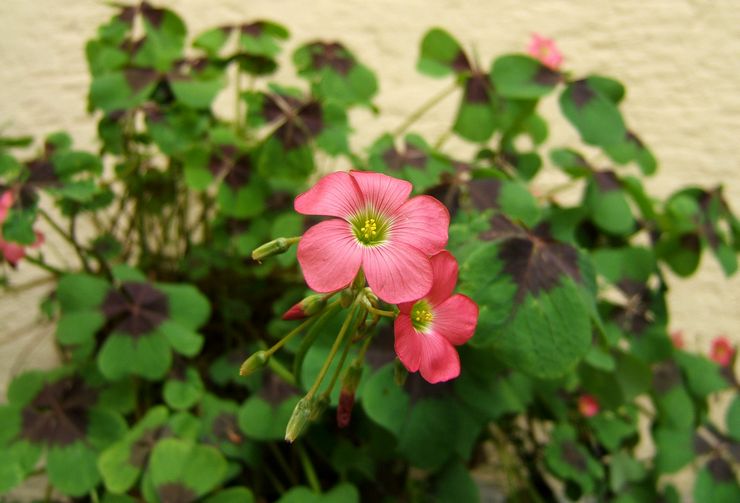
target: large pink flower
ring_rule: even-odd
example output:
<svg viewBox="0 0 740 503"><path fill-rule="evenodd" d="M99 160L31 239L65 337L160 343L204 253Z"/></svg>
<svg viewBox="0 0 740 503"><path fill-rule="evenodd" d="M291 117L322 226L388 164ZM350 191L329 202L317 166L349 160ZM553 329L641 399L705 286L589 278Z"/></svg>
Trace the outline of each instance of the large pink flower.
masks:
<svg viewBox="0 0 740 503"><path fill-rule="evenodd" d="M528 53L538 60L543 64L553 70L557 70L562 62L563 57L553 40L542 36L536 33L532 33L532 38L528 47Z"/></svg>
<svg viewBox="0 0 740 503"><path fill-rule="evenodd" d="M418 301L399 304L400 313L395 321L395 350L400 360L410 372L420 371L423 378L431 383L447 381L458 376L460 372L459 356L454 346L464 344L474 333L478 317L478 307L474 301L462 294L452 295L458 277L458 266L454 257L448 251L442 251L431 258L434 280L432 288L426 296Z"/></svg>
<svg viewBox="0 0 740 503"><path fill-rule="evenodd" d="M296 197L294 205L296 212L308 215L322 215L336 217L313 226L302 237L298 246L297 255L308 286L317 292L331 292L348 286L362 267L369 286L379 298L389 303L397 303L417 299L425 295L432 287L432 269L429 256L443 249L448 239L449 214L445 206L431 196L419 196L407 199L413 186L408 182L378 173L353 171L333 173L322 178L314 187Z"/></svg>

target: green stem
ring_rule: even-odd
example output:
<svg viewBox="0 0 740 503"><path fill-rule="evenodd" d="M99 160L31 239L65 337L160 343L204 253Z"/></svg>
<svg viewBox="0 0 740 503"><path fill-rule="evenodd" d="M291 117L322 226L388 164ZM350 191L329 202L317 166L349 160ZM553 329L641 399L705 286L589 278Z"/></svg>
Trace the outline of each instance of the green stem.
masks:
<svg viewBox="0 0 740 503"><path fill-rule="evenodd" d="M41 259L28 255L24 256L24 260L36 266L53 274L57 276L61 276L66 273L62 270L48 264Z"/></svg>
<svg viewBox="0 0 740 503"><path fill-rule="evenodd" d="M274 358L270 358L267 363L271 370L274 372L289 385L294 386L296 385L296 381L293 375L284 365Z"/></svg>
<svg viewBox="0 0 740 503"><path fill-rule="evenodd" d="M303 330L305 328L311 324L317 319L315 315L303 322L292 330L286 335L267 350L267 356L271 356L284 345Z"/></svg>
<svg viewBox="0 0 740 503"><path fill-rule="evenodd" d="M377 309L373 307L370 305L366 305L365 307L369 312L378 316L392 318L396 318L398 314L392 311L388 311Z"/></svg>
<svg viewBox="0 0 740 503"><path fill-rule="evenodd" d="M41 217L45 221L62 237L73 246L83 266L87 272L90 272L90 268L83 249L78 243L76 239L76 220L74 216L70 219L70 228L69 232L65 231L44 209L38 208L38 212Z"/></svg>
<svg viewBox="0 0 740 503"><path fill-rule="evenodd" d="M301 443L296 443L296 448L308 482L312 490L317 493L321 493L321 486L317 474L309 457Z"/></svg>
<svg viewBox="0 0 740 503"><path fill-rule="evenodd" d="M439 93L430 98L428 101L421 105L418 109L408 116L406 120L392 133L394 137L398 137L403 133L426 113L442 101L459 87L457 80L455 80L452 85L444 89Z"/></svg>
<svg viewBox="0 0 740 503"><path fill-rule="evenodd" d="M330 352L313 384L307 393L305 398L309 400L314 396L321 384L328 371L329 367L346 336L357 306L357 298L350 308L348 313L332 346Z"/></svg>
<svg viewBox="0 0 740 503"><path fill-rule="evenodd" d="M329 383L326 389L323 393L324 396L329 397L337 381L345 362L349 352L349 350L352 345L352 341L348 340L340 357L340 359L333 373ZM354 332L354 326L353 329L349 333Z"/></svg>
<svg viewBox="0 0 740 503"><path fill-rule="evenodd" d="M83 249L80 245L77 240L76 232L77 224L77 215L73 214L70 218L69 225L69 230L70 240L76 252L79 257L86 272L91 273L92 270Z"/></svg>
<svg viewBox="0 0 740 503"><path fill-rule="evenodd" d="M268 446L281 468L289 479L292 485L297 486L299 482L296 476L285 458L283 454L277 446L272 442L267 442Z"/></svg>

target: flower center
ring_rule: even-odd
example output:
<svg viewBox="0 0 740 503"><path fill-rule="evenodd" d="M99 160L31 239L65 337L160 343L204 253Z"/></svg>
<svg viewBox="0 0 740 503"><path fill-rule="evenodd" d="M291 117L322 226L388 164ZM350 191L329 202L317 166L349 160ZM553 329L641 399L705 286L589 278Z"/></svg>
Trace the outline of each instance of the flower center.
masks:
<svg viewBox="0 0 740 503"><path fill-rule="evenodd" d="M417 301L412 308L410 317L413 327L418 331L424 331L430 327L434 317L433 312L431 307L425 300Z"/></svg>
<svg viewBox="0 0 740 503"><path fill-rule="evenodd" d="M389 220L378 214L374 211L369 209L349 219L353 234L360 243L366 246L377 246L385 243L388 237L390 226Z"/></svg>

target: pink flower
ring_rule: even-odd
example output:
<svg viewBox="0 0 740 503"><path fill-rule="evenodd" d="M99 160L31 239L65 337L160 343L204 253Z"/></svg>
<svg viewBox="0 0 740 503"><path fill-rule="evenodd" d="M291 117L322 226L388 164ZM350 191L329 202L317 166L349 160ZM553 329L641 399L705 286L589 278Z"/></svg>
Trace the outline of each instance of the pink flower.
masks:
<svg viewBox="0 0 740 503"><path fill-rule="evenodd" d="M15 267L20 260L25 257L25 246L18 243L5 241L0 233L0 253L4 259L10 264ZM6 219L11 208L14 202L14 198L11 191L6 191L0 195L0 228ZM36 240L30 247L37 248L42 245L44 241L44 235L40 232L36 231Z"/></svg>
<svg viewBox="0 0 740 503"><path fill-rule="evenodd" d="M678 349L683 349L685 345L683 337L683 332L679 330L676 330L670 334L670 336L673 346Z"/></svg>
<svg viewBox="0 0 740 503"><path fill-rule="evenodd" d="M553 40L542 36L536 33L532 33L532 38L528 47L528 53L532 56L540 61L544 65L553 70L558 70L563 58L561 53Z"/></svg>
<svg viewBox="0 0 740 503"><path fill-rule="evenodd" d="M447 381L458 376L460 372L459 356L454 346L464 344L474 333L478 317L478 307L474 301L462 294L452 295L458 277L458 266L454 257L448 251L442 251L431 258L434 279L432 288L425 297L415 302L402 303L398 305L400 312L395 321L395 348L397 355L409 372L419 371L424 379L431 383Z"/></svg>
<svg viewBox="0 0 740 503"><path fill-rule="evenodd" d="M725 367L729 365L733 358L735 350L732 344L726 336L719 336L713 340L710 354L710 358L721 366Z"/></svg>
<svg viewBox="0 0 740 503"><path fill-rule="evenodd" d="M578 409L581 415L588 418L592 417L599 413L600 407L598 401L593 396L586 394L579 396L578 403Z"/></svg>
<svg viewBox="0 0 740 503"><path fill-rule="evenodd" d="M449 214L445 206L431 196L419 196L408 199L412 188L411 183L378 173L353 171L332 173L319 180L315 186L295 198L294 208L299 213L309 215L323 215L337 217L312 226L302 237L298 245L297 256L309 288L319 292L332 292L348 286L361 268L372 291L381 299L389 303L397 303L422 298L432 287L432 268L429 257L443 249L448 239Z"/></svg>

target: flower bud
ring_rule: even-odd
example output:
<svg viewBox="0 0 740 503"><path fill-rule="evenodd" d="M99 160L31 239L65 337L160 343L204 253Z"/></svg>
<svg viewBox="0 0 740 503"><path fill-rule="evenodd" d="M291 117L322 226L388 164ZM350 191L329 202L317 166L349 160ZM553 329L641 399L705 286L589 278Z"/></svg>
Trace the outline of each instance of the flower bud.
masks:
<svg viewBox="0 0 740 503"><path fill-rule="evenodd" d="M578 402L578 409L582 416L589 418L594 416L599 413L600 407L598 401L594 397L590 395L584 394L579 397Z"/></svg>
<svg viewBox="0 0 740 503"><path fill-rule="evenodd" d="M323 394L315 400L314 406L311 412L309 419L310 421L314 422L318 421L323 413L329 405L330 400L329 395Z"/></svg>
<svg viewBox="0 0 740 503"><path fill-rule="evenodd" d="M294 241L281 237L264 244L252 251L252 259L256 261L260 261L266 258L286 252L292 245Z"/></svg>
<svg viewBox="0 0 740 503"><path fill-rule="evenodd" d="M323 309L326 304L326 295L317 294L315 295L310 295L294 305L282 315L282 320L295 320L304 319L314 315Z"/></svg>
<svg viewBox="0 0 740 503"><path fill-rule="evenodd" d="M285 438L286 441L291 443L303 433L308 425L309 422L314 414L315 406L315 402L313 398L303 397L296 405L286 427Z"/></svg>
<svg viewBox="0 0 740 503"><path fill-rule="evenodd" d="M260 369L265 366L269 359L269 354L264 350L260 350L248 357L242 364L239 372L241 376L247 376Z"/></svg>
<svg viewBox="0 0 740 503"><path fill-rule="evenodd" d="M355 397L354 392L350 393L343 388L340 393L336 419L338 428L344 428L348 426L351 420L351 416Z"/></svg>

